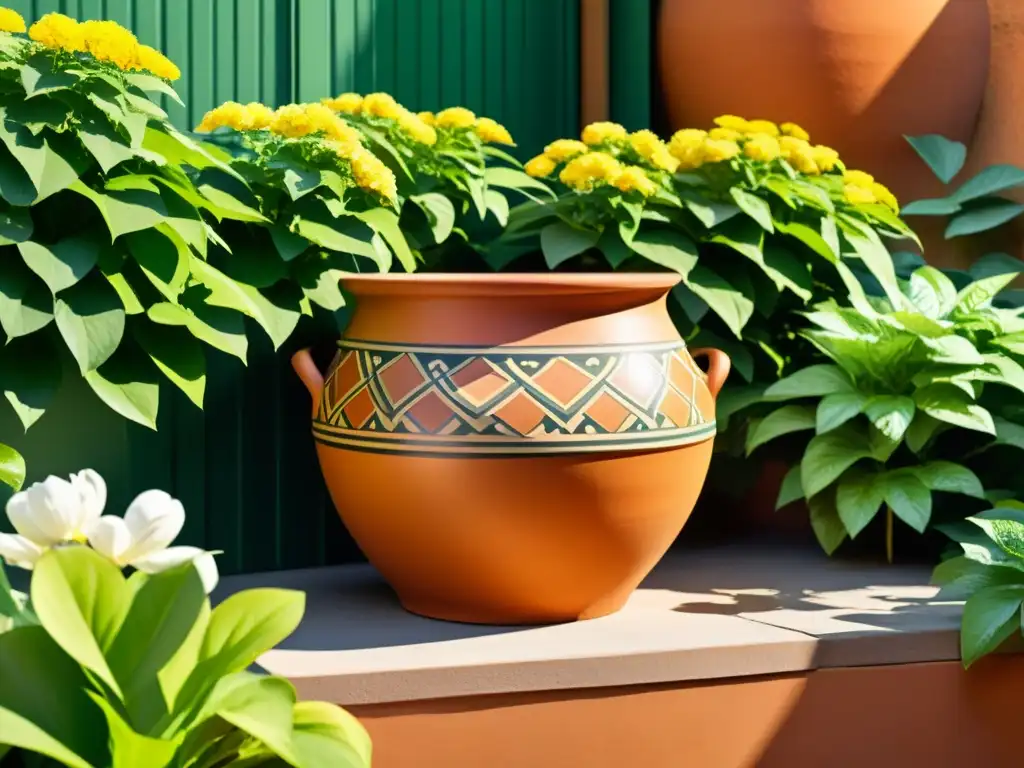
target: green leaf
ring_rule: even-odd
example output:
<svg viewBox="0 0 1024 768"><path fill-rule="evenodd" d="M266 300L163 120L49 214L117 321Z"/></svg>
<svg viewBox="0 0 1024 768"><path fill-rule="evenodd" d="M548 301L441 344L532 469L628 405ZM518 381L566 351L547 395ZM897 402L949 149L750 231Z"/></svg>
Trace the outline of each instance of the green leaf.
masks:
<svg viewBox="0 0 1024 768"><path fill-rule="evenodd" d="M292 748L292 712L296 699L295 691L291 684L283 678L264 676L246 672L239 672L222 678L217 681L211 694L197 718L197 723L214 716L219 717L253 737L273 753L281 757L291 765L299 765Z"/></svg>
<svg viewBox="0 0 1024 768"><path fill-rule="evenodd" d="M374 245L374 239L378 237L372 228L353 216L349 215L335 218L328 211L311 207L295 218L295 230L298 234L323 247L341 253L349 253L371 259L377 263L379 271L387 272L391 265L391 251L385 247L382 254ZM316 218L306 218L307 214Z"/></svg>
<svg viewBox="0 0 1024 768"><path fill-rule="evenodd" d="M129 605L129 596L125 580L118 567L96 552L86 547L69 547L51 550L43 555L36 565L31 583L32 604L41 624L57 644L78 663L95 674L120 697L121 691L106 658L121 626Z"/></svg>
<svg viewBox="0 0 1024 768"><path fill-rule="evenodd" d="M966 313L974 312L990 305L992 300L1008 285L1016 278L1016 274L1011 273L1007 274L1000 274L978 280L969 284L957 294L955 305L957 310Z"/></svg>
<svg viewBox="0 0 1024 768"><path fill-rule="evenodd" d="M283 183L291 199L296 200L320 187L323 179L319 170L305 168L290 164L284 169L283 178Z"/></svg>
<svg viewBox="0 0 1024 768"><path fill-rule="evenodd" d="M685 285L706 303L723 321L737 337L741 339L741 331L754 312L754 303L719 275L711 270L701 265L697 265L683 278Z"/></svg>
<svg viewBox="0 0 1024 768"><path fill-rule="evenodd" d="M274 225L267 227L277 251L283 260L287 262L295 259L309 248L309 241L280 225Z"/></svg>
<svg viewBox="0 0 1024 768"><path fill-rule="evenodd" d="M9 340L7 345L0 349L0 387L26 430L41 417L50 403L61 381L61 369L60 358L46 336L29 336Z"/></svg>
<svg viewBox="0 0 1024 768"><path fill-rule="evenodd" d="M789 469L782 482L775 506L775 510L779 510L788 505L794 502L804 498L801 475L801 469L799 465L795 465Z"/></svg>
<svg viewBox="0 0 1024 768"><path fill-rule="evenodd" d="M1024 450L1024 426L1019 425L1004 419L998 418L993 420L996 431L996 440L993 445L1006 445L1015 447Z"/></svg>
<svg viewBox="0 0 1024 768"><path fill-rule="evenodd" d="M304 701L295 703L293 711L293 723L292 744L300 765L304 768L370 768L372 752L370 737L358 720L336 705L315 701Z"/></svg>
<svg viewBox="0 0 1024 768"><path fill-rule="evenodd" d="M866 473L852 473L849 478L841 480L837 488L836 503L838 514L851 538L855 538L876 516L884 500L883 488L878 475Z"/></svg>
<svg viewBox="0 0 1024 768"><path fill-rule="evenodd" d="M911 470L918 479L930 490L962 494L976 498L984 499L985 495L984 489L978 477L968 468L956 463L945 461L933 461L924 465L916 467Z"/></svg>
<svg viewBox="0 0 1024 768"><path fill-rule="evenodd" d="M697 247L691 239L677 230L640 228L629 244L634 251L650 261L677 272L687 277L697 264L698 256Z"/></svg>
<svg viewBox="0 0 1024 768"><path fill-rule="evenodd" d="M956 200L962 203L1010 189L1024 184L1024 170L1011 165L995 165L986 168L962 185L952 196Z"/></svg>
<svg viewBox="0 0 1024 768"><path fill-rule="evenodd" d="M877 429L891 441L900 441L903 437L910 425L916 412L914 400L909 397L882 395L870 398L864 408L864 413Z"/></svg>
<svg viewBox="0 0 1024 768"><path fill-rule="evenodd" d="M490 189L485 192L485 197L487 208L494 216L500 226L504 227L507 225L509 213L509 203L507 197L497 190Z"/></svg>
<svg viewBox="0 0 1024 768"><path fill-rule="evenodd" d="M819 543L824 551L829 555L833 554L847 537L847 532L837 512L834 494L830 493L824 493L808 500L812 528Z"/></svg>
<svg viewBox="0 0 1024 768"><path fill-rule="evenodd" d="M554 269L564 262L588 250L597 244L601 233L591 230L579 229L570 225L563 221L557 221L545 227L541 232L541 247L547 264L550 269Z"/></svg>
<svg viewBox="0 0 1024 768"><path fill-rule="evenodd" d="M0 211L0 245L7 245L24 242L30 238L34 231L34 226L29 209L18 207L12 207L5 211Z"/></svg>
<svg viewBox="0 0 1024 768"><path fill-rule="evenodd" d="M911 202L902 208L900 212L901 216L948 216L956 213L961 210L961 206L957 201L952 198L940 198L936 199L925 199Z"/></svg>
<svg viewBox="0 0 1024 768"><path fill-rule="evenodd" d="M617 269L628 260L634 256L634 252L624 241L617 228L607 227L601 236L596 246L604 255L608 264L613 270ZM675 288L684 287L680 285Z"/></svg>
<svg viewBox="0 0 1024 768"><path fill-rule="evenodd" d="M1010 507L999 507L968 519L980 527L998 548L1015 560L1018 567L1024 565L1024 524L1021 520L1021 510Z"/></svg>
<svg viewBox="0 0 1024 768"><path fill-rule="evenodd" d="M148 768L168 768L178 749L178 741L153 738L138 733L129 725L106 699L92 690L85 691L106 718L109 734L109 747L113 761L110 768L133 768L144 765Z"/></svg>
<svg viewBox="0 0 1024 768"><path fill-rule="evenodd" d="M450 235L455 222L456 215L454 206L450 199L441 193L425 193L410 197L410 200L418 206L426 216L436 244L440 244L446 241Z"/></svg>
<svg viewBox="0 0 1024 768"><path fill-rule="evenodd" d="M932 134L915 137L905 136L908 142L934 173L944 184L948 184L962 169L966 158L967 151L964 144L947 139L939 135Z"/></svg>
<svg viewBox="0 0 1024 768"><path fill-rule="evenodd" d="M412 272L416 270L416 262L400 226L398 215L389 209L377 207L363 212L356 213L355 216L373 228L383 237L407 272Z"/></svg>
<svg viewBox="0 0 1024 768"><path fill-rule="evenodd" d="M128 234L124 239L129 251L150 281L168 301L176 302L189 277L191 252L186 242L174 231L161 224L159 229L148 229Z"/></svg>
<svg viewBox="0 0 1024 768"><path fill-rule="evenodd" d="M247 346L244 324L241 317L235 312L218 307L212 307L202 304L196 304L185 307L163 302L152 305L147 312L147 316L155 323L171 326L184 326L198 339L221 351L239 358L244 364L246 360Z"/></svg>
<svg viewBox="0 0 1024 768"><path fill-rule="evenodd" d="M180 106L185 106L180 97L172 86L162 79L151 75L136 72L125 74L126 80L132 85L144 92L148 94L160 94L168 97Z"/></svg>
<svg viewBox="0 0 1024 768"><path fill-rule="evenodd" d="M964 391L952 384L941 383L925 386L914 393L914 402L920 410L940 421L973 430L995 435L995 427L990 413L971 399Z"/></svg>
<svg viewBox="0 0 1024 768"><path fill-rule="evenodd" d="M816 436L809 443L801 462L801 475L805 496L810 499L825 489L859 460L871 457L871 451L864 437L856 431L848 429L838 429L823 435Z"/></svg>
<svg viewBox="0 0 1024 768"><path fill-rule="evenodd" d="M915 270L910 279L908 297L918 310L931 319L942 319L956 306L958 299L956 287L948 277L938 270L928 265Z"/></svg>
<svg viewBox="0 0 1024 768"><path fill-rule="evenodd" d="M26 472L26 467L23 457L15 450L9 446L0 443L0 481L15 491L19 491L24 483Z"/></svg>
<svg viewBox="0 0 1024 768"><path fill-rule="evenodd" d="M77 133L82 142L99 164L105 174L120 164L133 159L136 155L136 151L131 148L105 118L87 118L78 128Z"/></svg>
<svg viewBox="0 0 1024 768"><path fill-rule="evenodd" d="M92 273L88 277L64 292L55 301L54 313L58 329L76 360L83 375L96 369L110 358L121 342L125 325L125 313L120 300L113 288L98 274Z"/></svg>
<svg viewBox="0 0 1024 768"><path fill-rule="evenodd" d="M845 372L835 364L819 364L806 367L768 387L764 394L766 400L783 400L807 397L817 397L836 394L858 394L856 389Z"/></svg>
<svg viewBox="0 0 1024 768"><path fill-rule="evenodd" d="M856 255L878 281L887 297L894 307L901 307L902 300L891 256L875 231L868 225L852 218L845 221L846 225L856 231L846 229L844 233L847 241L853 248Z"/></svg>
<svg viewBox="0 0 1024 768"><path fill-rule="evenodd" d="M27 99L47 93L74 88L79 82L79 77L69 72L58 69L52 69L42 60L36 58L35 63L27 63L22 66L20 72L20 77ZM46 68L37 68L36 64L40 67Z"/></svg>
<svg viewBox="0 0 1024 768"><path fill-rule="evenodd" d="M930 520L932 509L931 490L910 471L897 471L887 473L881 476L878 481L886 503L900 519L922 534L927 527Z"/></svg>
<svg viewBox="0 0 1024 768"><path fill-rule="evenodd" d="M997 198L991 198L976 206L955 215L951 220L944 234L946 240L990 230L1000 226L1020 215L1024 210L1024 205Z"/></svg>
<svg viewBox="0 0 1024 768"><path fill-rule="evenodd" d="M201 344L184 328L147 322L138 322L133 327L134 335L142 347L156 365L198 408L202 409L206 382L206 363Z"/></svg>
<svg viewBox="0 0 1024 768"><path fill-rule="evenodd" d="M0 255L0 326L10 339L29 335L49 324L54 319L53 310L53 299L49 290L28 268L21 259L11 257L9 253Z"/></svg>
<svg viewBox="0 0 1024 768"><path fill-rule="evenodd" d="M161 196L157 193L144 190L134 189L104 193L92 190L80 181L70 184L69 189L91 200L97 208L108 227L112 242L122 235L129 233L152 228L164 221L168 213Z"/></svg>
<svg viewBox="0 0 1024 768"><path fill-rule="evenodd" d="M35 187L36 194L32 202L37 203L63 190L71 187L88 168L88 160L75 139L69 134L51 134L47 137L35 136L23 125L12 131L6 120L6 113L0 108L0 140L18 161Z"/></svg>
<svg viewBox="0 0 1024 768"><path fill-rule="evenodd" d="M3 743L47 756L73 768L93 768L109 760L106 748L106 727L100 712L94 708L85 693L90 684L80 666L60 649L42 626L25 626L0 634L0 732Z"/></svg>
<svg viewBox="0 0 1024 768"><path fill-rule="evenodd" d="M730 190L731 195L738 207L765 230L769 232L775 232L771 208L768 203L756 195L734 186Z"/></svg>
<svg viewBox="0 0 1024 768"><path fill-rule="evenodd" d="M866 397L857 392L826 395L819 403L816 414L816 434L824 434L839 427L861 413L866 401Z"/></svg>
<svg viewBox="0 0 1024 768"><path fill-rule="evenodd" d="M139 353L122 348L97 370L86 373L85 380L96 394L112 409L126 418L149 428L155 430L159 401L159 389L155 367Z"/></svg>
<svg viewBox="0 0 1024 768"><path fill-rule="evenodd" d="M36 198L37 193L30 177L18 161L2 142L0 142L0 197L12 206L30 206Z"/></svg>
<svg viewBox="0 0 1024 768"><path fill-rule="evenodd" d="M746 452L748 456L759 446L783 435L814 428L815 424L814 410L810 407L793 405L786 405L774 411L760 421L757 426L749 431L746 443Z"/></svg>
<svg viewBox="0 0 1024 768"><path fill-rule="evenodd" d="M1021 605L1024 600L1024 585L1003 585L983 588L969 598L964 607L961 630L961 652L964 666L969 667L980 658L996 649L1013 634L1021 630Z"/></svg>
<svg viewBox="0 0 1024 768"><path fill-rule="evenodd" d="M528 194L527 190L536 190L552 200L557 197L548 186L541 181L530 176L520 169L500 167L490 167L485 170L484 177L487 186L512 189Z"/></svg>
<svg viewBox="0 0 1024 768"><path fill-rule="evenodd" d="M932 577L932 583L942 585L942 589L935 599L966 600L974 593L986 587L1012 584L1023 586L1024 576L1019 569L995 565L985 565L963 556L949 558L935 567Z"/></svg>
<svg viewBox="0 0 1024 768"><path fill-rule="evenodd" d="M72 237L61 241L51 246L46 246L33 242L21 242L17 247L26 265L42 279L54 294L78 283L96 265L99 255L99 247L95 241L87 237Z"/></svg>

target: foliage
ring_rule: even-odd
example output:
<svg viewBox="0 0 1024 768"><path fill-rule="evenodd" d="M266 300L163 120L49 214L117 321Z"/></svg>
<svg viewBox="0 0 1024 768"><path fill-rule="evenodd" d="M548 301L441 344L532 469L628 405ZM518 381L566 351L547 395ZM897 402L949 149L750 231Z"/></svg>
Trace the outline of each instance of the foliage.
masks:
<svg viewBox="0 0 1024 768"><path fill-rule="evenodd" d="M11 590L0 566L0 617L7 617L10 628L0 635L0 751L11 747L46 756L73 768L144 765L148 768L277 765L335 768L370 766L370 739L357 721L337 706L321 702L299 702L288 680L245 671L260 655L285 639L297 627L304 611L304 595L290 590L254 589L232 595L212 610L197 570L188 563L152 576L138 571L127 579L113 563L86 547L68 546L44 553L33 572L30 590L31 604Z"/></svg>
<svg viewBox="0 0 1024 768"><path fill-rule="evenodd" d="M994 509L969 518L961 524L945 527L946 532L961 546L963 554L948 558L937 566L932 581L943 586L939 598L952 600L965 600L961 630L961 653L964 665L968 667L981 657L996 650L1003 642L1021 631L1024 599L1024 506L1017 502L1005 502Z"/></svg>
<svg viewBox="0 0 1024 768"><path fill-rule="evenodd" d="M16 450L0 442L0 482L18 492L24 482L26 471L24 459Z"/></svg>
<svg viewBox="0 0 1024 768"><path fill-rule="evenodd" d="M597 123L584 128L581 141L559 139L526 165L527 172L539 178L557 177L561 190L553 203L527 203L513 210L505 234L486 254L487 262L498 270L540 247L548 269L668 269L680 273L684 284L672 293L684 333L729 351L740 374L749 381L777 376L795 352L791 344L799 341L790 327L791 311L832 297L864 309L868 301L855 269L871 273L890 299L900 294L884 238L914 238L913 233L899 220L896 199L866 173L846 169L833 149L811 145L800 126L722 116L711 131L688 129L677 132L667 144L649 130L629 134L616 123ZM755 355L769 373L755 371Z"/></svg>
<svg viewBox="0 0 1024 768"><path fill-rule="evenodd" d="M747 437L747 453L781 436L796 433L805 436L799 462L784 481L777 506L806 497L819 543L831 554L848 536L855 537L886 507L890 558L893 515L917 531L924 531L932 517L934 491L984 498L982 482L964 462L999 444L1024 446L1019 436L1024 373L1017 338L1024 338L1024 322L1019 311L995 308L991 301L1016 275L999 275L974 282L959 291L940 271L924 266L913 273L894 306L879 298L870 312L824 303L805 315L813 327L801 333L832 362L806 366L766 389L762 401L772 405L768 413L751 424Z"/></svg>

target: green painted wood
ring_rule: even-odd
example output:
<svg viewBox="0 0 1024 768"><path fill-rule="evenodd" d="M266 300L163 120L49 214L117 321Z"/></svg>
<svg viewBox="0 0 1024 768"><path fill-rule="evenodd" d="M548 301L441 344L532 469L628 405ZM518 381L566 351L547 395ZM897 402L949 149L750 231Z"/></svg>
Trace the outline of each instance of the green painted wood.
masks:
<svg viewBox="0 0 1024 768"><path fill-rule="evenodd" d="M655 118L652 107L654 89L653 67L656 42L653 35L653 21L656 17L657 0L610 0L609 7L609 89L611 118L632 130L651 128Z"/></svg>
<svg viewBox="0 0 1024 768"><path fill-rule="evenodd" d="M526 159L554 138L578 134L578 0L0 0L24 15L29 23L52 10L82 19L110 17L132 28L143 42L164 50L183 71L177 88L187 107L164 103L173 121L187 129L198 123L204 112L225 100L260 101L275 106L297 100L315 100L347 91L387 91L415 111L461 105L504 122L519 142L518 154ZM209 352L205 411L199 411L169 385L162 393L158 433L124 421L100 403L72 369L54 407L24 436L11 411L0 406L0 438L25 452L31 481L92 466L107 478L110 489L109 510L120 513L137 492L158 486L181 498L189 514L180 542L225 551L219 558L223 573L308 566L360 557L327 498L309 432L310 398L290 369L287 358L298 342L276 353L259 329L252 327L249 366L217 352ZM331 340L321 335L319 340L329 361ZM401 482L401 478L369 478L370 482Z"/></svg>

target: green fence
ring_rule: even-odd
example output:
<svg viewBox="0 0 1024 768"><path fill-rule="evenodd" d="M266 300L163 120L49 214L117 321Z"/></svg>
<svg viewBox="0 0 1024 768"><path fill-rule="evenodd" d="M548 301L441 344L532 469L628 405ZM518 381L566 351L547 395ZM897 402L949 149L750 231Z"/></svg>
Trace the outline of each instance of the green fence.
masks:
<svg viewBox="0 0 1024 768"><path fill-rule="evenodd" d="M52 10L80 18L111 18L134 29L143 42L162 48L184 72L177 87L188 108L167 107L180 126L193 126L207 109L225 100L259 100L272 105L318 98L348 90L390 92L408 107L419 110L461 104L505 123L519 142L521 155L533 153L553 138L578 133L578 0L1 0L31 21ZM158 433L121 420L98 402L71 367L55 403L25 437L10 410L0 406L0 438L24 451L32 480L89 466L104 474L110 486L110 510L120 512L135 493L151 487L164 488L183 500L189 515L181 542L225 551L219 560L224 573L317 565L359 556L326 498L309 435L309 399L287 365L287 349L275 354L261 332L252 328L249 365L211 351L204 413L169 388L162 392Z"/></svg>

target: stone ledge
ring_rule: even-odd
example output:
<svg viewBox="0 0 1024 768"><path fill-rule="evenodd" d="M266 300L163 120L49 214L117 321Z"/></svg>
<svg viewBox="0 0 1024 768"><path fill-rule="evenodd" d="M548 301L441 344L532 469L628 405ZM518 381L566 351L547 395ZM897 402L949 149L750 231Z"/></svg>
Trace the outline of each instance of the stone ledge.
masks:
<svg viewBox="0 0 1024 768"><path fill-rule="evenodd" d="M301 696L351 705L432 699L458 696L678 682L807 671L822 668L957 660L960 604L935 602L929 566L879 565L829 560L816 550L743 545L669 553L619 614L586 622L542 627L489 627L432 621L405 613L373 568L361 565L226 577L216 597L254 586L276 586L307 591L307 612L301 626L284 644L259 659L262 668L293 680Z"/></svg>

